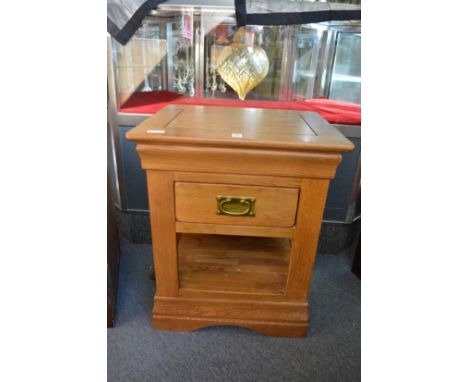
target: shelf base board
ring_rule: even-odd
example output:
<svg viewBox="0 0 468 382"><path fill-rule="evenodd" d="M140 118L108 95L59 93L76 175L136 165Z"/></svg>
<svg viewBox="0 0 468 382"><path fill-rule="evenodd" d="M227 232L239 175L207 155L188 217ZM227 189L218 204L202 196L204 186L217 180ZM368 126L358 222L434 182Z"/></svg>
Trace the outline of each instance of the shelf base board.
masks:
<svg viewBox="0 0 468 382"><path fill-rule="evenodd" d="M299 302L295 303L287 302L269 302L249 300L237 301L222 299L192 299L177 297L166 297L156 296L153 310L152 321L154 329L181 331L192 331L211 326L237 326L247 328L269 336L292 337L306 337L308 329L308 304Z"/></svg>
<svg viewBox="0 0 468 382"><path fill-rule="evenodd" d="M189 332L212 326L235 326L247 328L268 336L287 337L306 337L308 329L308 324L268 321L239 320L231 319L211 319L191 317L165 316L163 315L153 315L153 329Z"/></svg>

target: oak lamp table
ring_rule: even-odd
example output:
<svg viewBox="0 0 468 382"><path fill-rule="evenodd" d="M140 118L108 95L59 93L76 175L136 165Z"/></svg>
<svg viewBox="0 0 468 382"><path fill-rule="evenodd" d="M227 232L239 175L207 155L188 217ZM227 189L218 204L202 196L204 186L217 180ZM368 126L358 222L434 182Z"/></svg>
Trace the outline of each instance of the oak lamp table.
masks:
<svg viewBox="0 0 468 382"><path fill-rule="evenodd" d="M207 326L228 325L247 327L271 336L306 336L308 327L308 293L329 182L334 176L343 152L353 150L353 144L316 113L310 112L260 109L169 105L127 133L127 138L137 144L136 148L147 176L156 285L152 321L154 328L166 330L191 331Z"/></svg>

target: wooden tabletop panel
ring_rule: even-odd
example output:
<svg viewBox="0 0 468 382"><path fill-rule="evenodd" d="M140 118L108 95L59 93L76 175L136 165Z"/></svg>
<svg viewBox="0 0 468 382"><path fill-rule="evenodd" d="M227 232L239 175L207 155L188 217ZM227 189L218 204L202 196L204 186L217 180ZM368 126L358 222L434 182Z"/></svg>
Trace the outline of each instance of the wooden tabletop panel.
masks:
<svg viewBox="0 0 468 382"><path fill-rule="evenodd" d="M202 106L184 106L168 105L127 133L127 138L138 143L163 143L191 145L199 145L219 147L230 147L261 148L309 151L349 151L353 149L353 144L339 132L335 129L317 113L300 111Z"/></svg>

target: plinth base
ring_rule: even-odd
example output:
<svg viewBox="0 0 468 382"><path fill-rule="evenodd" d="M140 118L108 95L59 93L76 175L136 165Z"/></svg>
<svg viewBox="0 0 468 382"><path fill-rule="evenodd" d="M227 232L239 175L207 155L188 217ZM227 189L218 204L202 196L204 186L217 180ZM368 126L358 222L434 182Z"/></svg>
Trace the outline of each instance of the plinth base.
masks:
<svg viewBox="0 0 468 382"><path fill-rule="evenodd" d="M303 337L307 335L308 325L308 308L307 303L295 303L287 302L215 299L206 299L175 297L162 297L156 296L153 311L152 321L154 329L181 331L192 331L211 326L238 326L248 328L269 336L296 337Z"/></svg>

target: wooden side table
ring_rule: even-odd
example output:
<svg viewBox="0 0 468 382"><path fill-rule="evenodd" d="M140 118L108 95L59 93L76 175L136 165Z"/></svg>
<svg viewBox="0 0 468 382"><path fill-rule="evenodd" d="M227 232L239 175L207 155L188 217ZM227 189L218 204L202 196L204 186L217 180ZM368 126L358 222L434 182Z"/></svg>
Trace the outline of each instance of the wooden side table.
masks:
<svg viewBox="0 0 468 382"><path fill-rule="evenodd" d="M212 325L235 325L250 328L268 335L283 336L306 336L308 326L308 293L329 182L334 177L342 152L352 150L354 145L316 113L275 110L173 105L166 107L127 133L127 138L136 142L142 165L147 173L157 291L155 295L152 322L157 329L189 331Z"/></svg>

